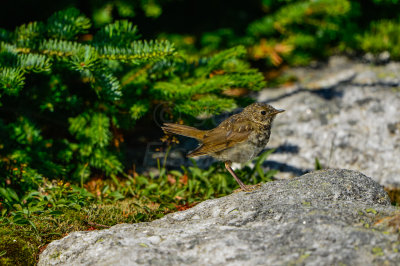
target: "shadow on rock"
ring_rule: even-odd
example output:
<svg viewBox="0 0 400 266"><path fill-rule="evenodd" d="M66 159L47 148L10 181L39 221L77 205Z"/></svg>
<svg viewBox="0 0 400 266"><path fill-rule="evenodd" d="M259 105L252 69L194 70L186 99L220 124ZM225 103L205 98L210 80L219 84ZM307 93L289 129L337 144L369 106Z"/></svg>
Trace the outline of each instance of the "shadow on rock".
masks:
<svg viewBox="0 0 400 266"><path fill-rule="evenodd" d="M264 162L262 166L265 168L273 170L277 170L281 172L290 173L291 173L296 176L305 174L312 171L312 169L304 169L296 167L292 165L287 164L276 161L274 161L268 160Z"/></svg>

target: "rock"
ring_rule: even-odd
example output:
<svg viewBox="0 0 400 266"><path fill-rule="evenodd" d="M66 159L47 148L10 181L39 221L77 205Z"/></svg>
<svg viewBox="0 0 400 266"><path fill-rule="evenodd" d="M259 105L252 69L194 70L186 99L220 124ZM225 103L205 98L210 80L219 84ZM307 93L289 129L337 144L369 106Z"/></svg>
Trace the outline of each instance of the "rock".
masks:
<svg viewBox="0 0 400 266"><path fill-rule="evenodd" d="M380 64L384 64L389 62L390 60L391 55L390 54L388 51L384 51L377 55L375 55L371 53L367 53L363 56L363 60L368 63Z"/></svg>
<svg viewBox="0 0 400 266"><path fill-rule="evenodd" d="M384 63L385 63L389 62L390 58L390 53L387 51L385 51L383 52L378 55L378 58L379 62Z"/></svg>
<svg viewBox="0 0 400 266"><path fill-rule="evenodd" d="M275 168L281 171L276 178L290 178L310 171L315 168L316 158L325 168L346 168L361 171L367 175L375 177L380 184L392 188L400 188L400 136L399 132L400 118L400 63L391 63L384 65L376 66L355 62L342 57L333 57L326 66L318 69L300 68L289 70L288 74L297 76L300 80L290 88L266 89L255 95L256 101L267 102L276 107L286 109L285 113L279 115L273 124L270 142L267 147L278 149L269 158L265 168Z"/></svg>
<svg viewBox="0 0 400 266"><path fill-rule="evenodd" d="M386 193L379 184L359 172L346 170L327 170L310 173L290 180L282 180L266 183L260 189L247 193L241 192L221 198L205 201L186 211L170 214L161 219L148 223L117 225L107 230L75 232L50 244L40 256L39 265L216 265L288 265L292 264L309 265L396 265L400 260L398 234L390 233L387 228L373 226L377 219L396 213L396 208L392 206Z"/></svg>
<svg viewBox="0 0 400 266"><path fill-rule="evenodd" d="M311 83L304 85L309 89L327 89L332 88L337 86L341 83L351 80L355 75L356 74L354 70L350 69L346 70L344 70L334 74L329 77L313 82L309 82Z"/></svg>

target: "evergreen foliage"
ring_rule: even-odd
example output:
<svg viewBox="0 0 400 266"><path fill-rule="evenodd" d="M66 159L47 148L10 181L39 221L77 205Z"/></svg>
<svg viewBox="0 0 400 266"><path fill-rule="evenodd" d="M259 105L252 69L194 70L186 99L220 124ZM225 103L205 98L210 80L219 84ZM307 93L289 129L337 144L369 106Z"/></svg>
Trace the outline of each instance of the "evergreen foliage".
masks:
<svg viewBox="0 0 400 266"><path fill-rule="evenodd" d="M382 39L386 34L376 29L382 19L393 25L397 23L400 11L399 0L336 0L250 0L244 5L242 1L234 0L227 2L223 0L152 0L128 1L102 0L98 1L84 0L77 2L70 0L64 0L61 5L67 6L76 5L93 18L95 26L106 25L116 19L134 18L140 29L149 36L165 36L192 56L206 55L238 45L244 45L249 51L249 58L266 64L266 66L278 66L282 64L301 65L309 63L311 59L324 57L335 51L365 51L375 53L382 50ZM70 18L56 13L49 21L53 26L48 28L49 33L64 39L72 38L75 34L81 34L88 30L88 20L71 13ZM40 33L41 24L27 25L19 29L20 33L36 27ZM132 31L133 35L137 37L136 28L125 28L124 32ZM7 32L0 31L0 40L7 38ZM69 26L68 32L60 33L60 27ZM375 41L372 36L377 36L378 47L370 43ZM5 10L14 6L11 2L6 4ZM390 53L394 46L390 45L388 49ZM19 12L17 15L22 17L25 13Z"/></svg>
<svg viewBox="0 0 400 266"><path fill-rule="evenodd" d="M0 30L0 86L1 90L0 127L3 137L0 141L3 174L9 177L10 170L23 165L37 176L55 177L78 180L82 183L94 173L112 176L124 172L123 131L132 131L137 120L151 114L154 107L160 104L170 116L178 116L187 119L206 114L214 114L236 107L236 99L223 92L235 88L258 90L264 86L263 76L242 59L246 54L245 48L238 46L204 58L190 60L175 50L173 44L166 40L141 40L137 27L130 22L122 20L109 24L96 31L92 30L90 20L74 8L55 13L45 23L33 22L17 27L14 31ZM23 181L8 177L8 181L21 185ZM5 186L2 180L0 186Z"/></svg>
<svg viewBox="0 0 400 266"><path fill-rule="evenodd" d="M96 4L92 10L94 23L98 26L109 23L112 21L115 14L122 18L131 18L135 17L139 13L144 13L144 16L150 18L156 18L160 16L162 12L162 4L169 1L159 0L152 0L130 1L120 1L116 0L106 1L102 0L100 1L96 1Z"/></svg>
<svg viewBox="0 0 400 266"><path fill-rule="evenodd" d="M285 4L271 1L270 7L272 12L266 16L251 23L247 29L247 34L257 38L253 43L258 43L252 48L254 59L265 58L269 59L272 64L277 65L282 63L281 57L285 57L290 63L295 65L307 63L314 55L323 55L325 51L324 47L338 41L341 34L345 34L345 24L349 22L349 14L351 7L350 1L346 0L333 1L327 0L321 0L317 1L291 1ZM282 50L282 46L288 46L288 48Z"/></svg>
<svg viewBox="0 0 400 266"><path fill-rule="evenodd" d="M279 1L265 0L258 4L265 12L264 16L253 19L246 27L244 31L240 31L234 28L224 28L209 32L203 33L199 40L201 52L205 53L238 44L246 46L249 50L249 58L253 60L263 60L267 66L278 66L285 62L292 65L305 65L313 58L326 56L331 51L330 49L342 41L347 41L354 38L348 36L358 29L355 20L359 12L359 5L355 1L345 0L334 1L324 0L312 1L308 0L288 1ZM176 42L183 47L182 42Z"/></svg>
<svg viewBox="0 0 400 266"><path fill-rule="evenodd" d="M389 52L392 58L398 60L400 59L400 18L396 21L390 20L386 20L376 21L371 24L371 30L363 34L358 36L359 41L362 49L366 52L370 52L375 54L380 53L385 51Z"/></svg>
<svg viewBox="0 0 400 266"><path fill-rule="evenodd" d="M381 20L385 20L392 25L396 25L400 8L397 0L340 0L336 1L324 0L292 0L288 1L274 0L260 0L248 1L245 5L238 1L230 1L228 6L223 0L215 1L212 9L208 8L211 2L191 0L172 4L160 1L160 5L166 14L157 18L164 22L173 19L171 12L180 12L184 9L197 8L190 11L185 19L188 23L171 26L160 29L160 33L168 38L173 39L177 46L193 56L201 55L238 45L244 45L249 51L249 59L265 63L266 67L276 67L282 64L299 65L306 65L314 58L323 58L334 52L341 51L359 52L365 51L375 53L389 51L396 58L395 40L387 41L381 41L387 34L377 28ZM194 15L198 20L191 19L189 15ZM175 34L182 31L186 34ZM182 9L176 10L180 5ZM163 23L154 22L158 25Z"/></svg>

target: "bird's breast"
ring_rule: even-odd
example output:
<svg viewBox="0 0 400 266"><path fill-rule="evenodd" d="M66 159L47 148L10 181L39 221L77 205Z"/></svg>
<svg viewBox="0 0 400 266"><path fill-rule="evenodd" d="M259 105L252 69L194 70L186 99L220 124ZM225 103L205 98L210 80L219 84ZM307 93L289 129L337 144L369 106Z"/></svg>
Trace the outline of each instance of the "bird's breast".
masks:
<svg viewBox="0 0 400 266"><path fill-rule="evenodd" d="M255 158L265 147L268 142L270 134L270 130L262 131L254 131L249 135L248 139L242 142L238 143L231 147L221 151L210 154L210 155L219 160L224 161L229 161L239 163L244 163Z"/></svg>
<svg viewBox="0 0 400 266"><path fill-rule="evenodd" d="M271 128L270 126L266 126L263 128L261 128L257 130L255 130L249 135L248 140L250 142L254 145L258 147L262 147L264 148L267 144L269 140L271 132Z"/></svg>
<svg viewBox="0 0 400 266"><path fill-rule="evenodd" d="M261 148L248 141L244 141L224 150L216 152L210 155L215 158L221 161L229 161L239 163L243 163L247 162L257 156L259 153L263 148Z"/></svg>

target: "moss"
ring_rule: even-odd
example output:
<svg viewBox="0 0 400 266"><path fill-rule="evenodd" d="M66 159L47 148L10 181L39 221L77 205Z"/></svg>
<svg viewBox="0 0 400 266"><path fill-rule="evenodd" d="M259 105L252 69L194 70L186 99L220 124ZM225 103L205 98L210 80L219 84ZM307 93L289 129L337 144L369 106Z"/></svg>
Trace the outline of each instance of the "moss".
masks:
<svg viewBox="0 0 400 266"><path fill-rule="evenodd" d="M236 208L232 210L227 213L230 214L235 212L239 212L240 211Z"/></svg>
<svg viewBox="0 0 400 266"><path fill-rule="evenodd" d="M377 214L377 211L376 210L372 208L369 208L365 210L368 214L369 213Z"/></svg>
<svg viewBox="0 0 400 266"><path fill-rule="evenodd" d="M311 254L307 253L308 254L302 254L299 259L302 261L308 258Z"/></svg>
<svg viewBox="0 0 400 266"><path fill-rule="evenodd" d="M376 256L383 256L384 254L384 253L381 247L376 247L372 248L372 253Z"/></svg>
<svg viewBox="0 0 400 266"><path fill-rule="evenodd" d="M321 187L326 188L324 189L329 188L331 187L331 183L327 182L323 182L319 185L321 185Z"/></svg>
<svg viewBox="0 0 400 266"><path fill-rule="evenodd" d="M288 184L292 187L297 188L301 185L301 182L297 180L293 181Z"/></svg>
<svg viewBox="0 0 400 266"><path fill-rule="evenodd" d="M288 265L300 265L304 264L304 262L308 257L312 254L307 251L305 252L296 260L288 263Z"/></svg>
<svg viewBox="0 0 400 266"><path fill-rule="evenodd" d="M0 236L0 251L4 255L0 257L0 265L34 265L36 262L36 258L31 254L35 254L39 251L35 247L32 242L26 242L25 240L15 236L9 235Z"/></svg>
<svg viewBox="0 0 400 266"><path fill-rule="evenodd" d="M377 76L382 79L385 78L397 78L397 75L396 74L391 72L386 71L384 72L379 72Z"/></svg>
<svg viewBox="0 0 400 266"><path fill-rule="evenodd" d="M31 225L17 225L13 223L0 223L0 265L36 265L39 253L46 245L55 240L60 239L71 232L99 229L121 223L132 223L144 221L151 221L163 215L157 204L153 204L143 205L132 199L129 200L119 201L112 204L99 204L84 208L79 211L68 209L64 210L63 214L54 216L48 214L34 215L29 218L31 222L35 225L36 229L35 231ZM54 258L58 257L61 253L55 253L50 256ZM100 239L97 241L104 241Z"/></svg>
<svg viewBox="0 0 400 266"><path fill-rule="evenodd" d="M302 204L306 206L311 206L311 202L303 201Z"/></svg>
<svg viewBox="0 0 400 266"><path fill-rule="evenodd" d="M96 240L96 243L100 243L106 240L103 238L98 238L100 239Z"/></svg>
<svg viewBox="0 0 400 266"><path fill-rule="evenodd" d="M57 250L49 256L51 259L55 259L58 258L61 254L61 252Z"/></svg>
<svg viewBox="0 0 400 266"><path fill-rule="evenodd" d="M326 212L319 210L312 210L308 212L307 213L308 216L312 216L316 214L325 214Z"/></svg>

